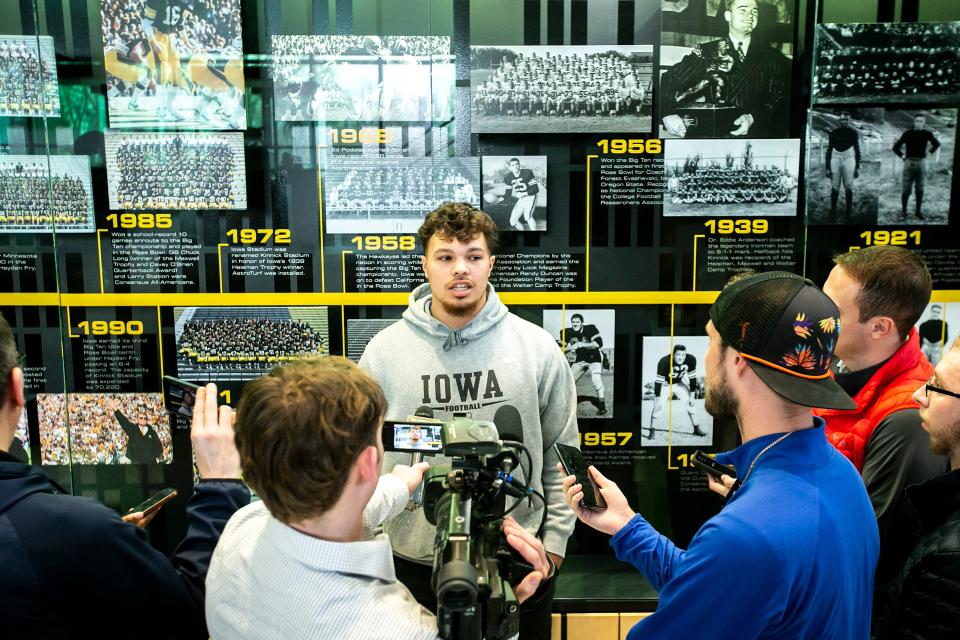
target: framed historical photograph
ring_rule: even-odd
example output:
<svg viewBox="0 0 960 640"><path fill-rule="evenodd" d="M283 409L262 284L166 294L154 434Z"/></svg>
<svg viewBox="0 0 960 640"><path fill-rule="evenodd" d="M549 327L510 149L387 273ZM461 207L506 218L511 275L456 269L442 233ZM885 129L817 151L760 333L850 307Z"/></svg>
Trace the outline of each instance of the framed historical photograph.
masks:
<svg viewBox="0 0 960 640"><path fill-rule="evenodd" d="M569 309L563 310L543 310L543 326L556 340L559 347L564 353L574 376L577 393L577 418L612 418L614 410L614 369L615 309Z"/></svg>
<svg viewBox="0 0 960 640"><path fill-rule="evenodd" d="M793 23L796 5L795 0L662 0L662 34L660 55L659 124L660 136L666 138L775 138L789 136L793 43Z"/></svg>
<svg viewBox="0 0 960 640"><path fill-rule="evenodd" d="M796 139L737 140L713 140L706 144L700 140L666 140L664 147L664 159L668 190L664 193L663 215L667 217L692 216L793 216L797 214L797 195L800 141Z"/></svg>
<svg viewBox="0 0 960 640"><path fill-rule="evenodd" d="M60 117L60 106L57 72L53 36L0 35L0 117Z"/></svg>
<svg viewBox="0 0 960 640"><path fill-rule="evenodd" d="M37 396L41 453L41 463L45 465L88 464L152 464L173 462L173 453L169 420L160 393L76 393L41 394Z"/></svg>
<svg viewBox="0 0 960 640"><path fill-rule="evenodd" d="M808 224L854 224L873 225L877 223L880 193L884 190L883 158L891 151L884 134L886 127L883 108L839 107L835 108L816 108L811 111L811 125L808 131L806 172L805 176L807 219Z"/></svg>
<svg viewBox="0 0 960 640"><path fill-rule="evenodd" d="M271 39L273 62L271 73L274 85L275 119L283 121L445 122L453 118L454 61L450 47L450 38L445 36L309 35L273 35Z"/></svg>
<svg viewBox="0 0 960 640"><path fill-rule="evenodd" d="M203 382L247 381L260 377L275 367L303 357L329 355L328 311L326 307L174 307L177 375L184 380Z"/></svg>
<svg viewBox="0 0 960 640"><path fill-rule="evenodd" d="M830 23L818 25L816 33L816 53L813 93L815 103L865 103L869 104L955 102L960 98L960 22L904 23Z"/></svg>
<svg viewBox="0 0 960 640"><path fill-rule="evenodd" d="M380 319L346 319L346 358L358 363L367 345L376 334L398 321L398 318Z"/></svg>
<svg viewBox="0 0 960 640"><path fill-rule="evenodd" d="M105 137L106 160L110 209L148 210L153 209L187 210L192 209L245 209L247 205L243 133L120 133L106 132Z"/></svg>
<svg viewBox="0 0 960 640"><path fill-rule="evenodd" d="M212 0L201 2L178 0L101 0L101 26L106 76L108 110L111 128L158 128L204 130L246 130L240 0Z"/></svg>
<svg viewBox="0 0 960 640"><path fill-rule="evenodd" d="M416 233L426 214L445 201L465 202L480 207L480 158L427 157L423 158L389 157L361 157L328 155L322 173L324 220L324 231L331 234L382 233Z"/></svg>
<svg viewBox="0 0 960 640"><path fill-rule="evenodd" d="M23 410L18 421L13 440L6 452L27 464L31 464L31 456L29 432L27 416L27 411Z"/></svg>
<svg viewBox="0 0 960 640"><path fill-rule="evenodd" d="M958 109L931 108L927 110L886 108L884 112L882 173L877 223L881 225L947 225L950 220L950 207Z"/></svg>
<svg viewBox="0 0 960 640"><path fill-rule="evenodd" d="M48 233L55 230L59 233L93 232L95 228L93 191L92 187L90 161L89 156L36 156L14 155L0 157L0 232L17 233Z"/></svg>
<svg viewBox="0 0 960 640"><path fill-rule="evenodd" d="M471 46L471 129L476 133L650 132L651 128L653 45L625 46L590 45L586 46Z"/></svg>
<svg viewBox="0 0 960 640"><path fill-rule="evenodd" d="M498 228L519 231L547 231L547 156L483 156L481 160L483 184L483 209L496 223Z"/></svg>
<svg viewBox="0 0 960 640"><path fill-rule="evenodd" d="M704 408L707 384L704 367L709 338L705 336L643 336L642 367L643 396L641 403L641 444L645 447L674 446L711 446L713 442L713 419Z"/></svg>
<svg viewBox="0 0 960 640"><path fill-rule="evenodd" d="M944 353L956 338L960 323L960 304L952 303L933 302L928 305L916 324L919 335L921 349L931 364L935 366L939 363Z"/></svg>

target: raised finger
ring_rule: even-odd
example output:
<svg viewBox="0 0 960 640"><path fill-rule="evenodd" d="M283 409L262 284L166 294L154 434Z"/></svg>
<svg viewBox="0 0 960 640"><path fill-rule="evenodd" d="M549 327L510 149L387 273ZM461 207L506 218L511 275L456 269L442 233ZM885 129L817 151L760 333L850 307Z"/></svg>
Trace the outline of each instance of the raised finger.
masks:
<svg viewBox="0 0 960 640"><path fill-rule="evenodd" d="M192 416L191 428L195 429L201 426L203 418L205 404L205 398L206 392L205 387L199 387L196 391L195 397L193 417Z"/></svg>
<svg viewBox="0 0 960 640"><path fill-rule="evenodd" d="M207 383L206 388L205 401L204 406L205 422L204 426L212 428L216 427L218 417L217 404L217 389L216 385L212 383Z"/></svg>

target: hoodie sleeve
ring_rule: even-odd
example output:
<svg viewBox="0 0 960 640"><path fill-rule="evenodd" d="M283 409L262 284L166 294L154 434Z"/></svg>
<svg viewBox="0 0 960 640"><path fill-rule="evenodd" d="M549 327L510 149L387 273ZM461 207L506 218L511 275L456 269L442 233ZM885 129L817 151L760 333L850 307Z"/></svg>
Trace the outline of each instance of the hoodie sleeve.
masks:
<svg viewBox="0 0 960 640"><path fill-rule="evenodd" d="M561 351L553 346L551 338L549 353L539 385L540 420L543 436L543 462L541 481L548 508L548 513L543 538L545 549L561 557L565 555L567 540L573 531L576 520L575 514L565 503L562 492L562 478L556 467L559 461L553 446L557 442L572 446L578 446L579 438L576 410L576 387L570 367Z"/></svg>

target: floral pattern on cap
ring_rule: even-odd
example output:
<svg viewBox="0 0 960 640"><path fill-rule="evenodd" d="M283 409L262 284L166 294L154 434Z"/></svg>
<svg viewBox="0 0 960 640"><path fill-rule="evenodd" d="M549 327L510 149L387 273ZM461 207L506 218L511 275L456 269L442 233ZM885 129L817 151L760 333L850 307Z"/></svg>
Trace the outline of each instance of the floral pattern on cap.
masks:
<svg viewBox="0 0 960 640"><path fill-rule="evenodd" d="M807 319L805 313L798 313L793 323L793 331L800 340L795 346L780 357L780 364L790 369L801 369L805 371L818 371L826 372L830 366L831 357L840 329L840 319L835 316L829 316L816 322Z"/></svg>

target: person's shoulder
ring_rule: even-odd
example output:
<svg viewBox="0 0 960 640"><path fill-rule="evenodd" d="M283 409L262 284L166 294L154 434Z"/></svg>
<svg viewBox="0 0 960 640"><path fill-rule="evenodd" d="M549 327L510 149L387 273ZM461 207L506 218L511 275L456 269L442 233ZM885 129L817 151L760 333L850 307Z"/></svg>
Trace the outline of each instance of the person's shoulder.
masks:
<svg viewBox="0 0 960 640"><path fill-rule="evenodd" d="M512 312L508 312L501 322L504 329L514 332L522 336L524 341L528 340L535 341L538 347L541 344L549 344L556 348L556 343L555 338L542 327L519 316ZM571 330L567 327L567 331Z"/></svg>
<svg viewBox="0 0 960 640"><path fill-rule="evenodd" d="M226 546L237 540L248 540L262 530L271 516L265 504L260 500L256 500L236 511L230 518L224 528L219 544Z"/></svg>

